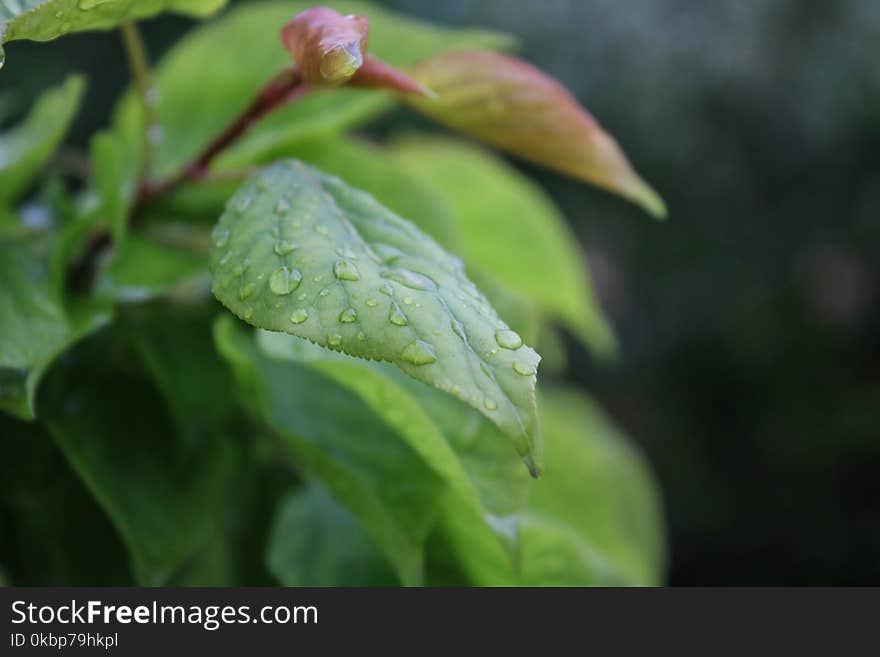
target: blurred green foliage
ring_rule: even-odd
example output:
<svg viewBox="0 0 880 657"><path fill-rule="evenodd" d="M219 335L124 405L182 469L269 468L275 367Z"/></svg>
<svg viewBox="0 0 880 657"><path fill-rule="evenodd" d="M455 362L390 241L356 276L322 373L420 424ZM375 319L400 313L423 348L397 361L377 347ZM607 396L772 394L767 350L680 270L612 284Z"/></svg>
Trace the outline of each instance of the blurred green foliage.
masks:
<svg viewBox="0 0 880 657"><path fill-rule="evenodd" d="M612 338L593 299L583 258L557 210L540 189L494 158L454 142L416 142L387 151L342 135L394 106L391 97L335 90L276 113L218 163L220 173L292 155L325 167L343 181L313 171L301 182L295 219L323 219L328 244L347 259L344 229L377 251L389 240L403 263L436 272L445 311L434 313L438 368L423 353L395 358L387 330L363 335L371 351L361 351L354 333L329 344L351 354L391 360L400 365L356 360L283 333L269 333L240 323L208 296L208 249L219 298L227 265L238 278L246 271L274 295L241 287L234 299L260 301L259 314L230 302L245 320L294 333L301 319L274 325L278 286L263 261L223 261L222 249L248 237L223 231L233 216L246 218L260 240L279 201L271 178L286 165L267 168L231 199L225 222L210 230L236 186L228 178L187 189L132 213L144 147L142 110L134 95L121 90L123 100L97 123L110 125L92 138L79 135L48 161L45 131L25 131L21 157L36 153L24 173L47 179L38 185L17 183L1 208L2 265L11 284L0 289L0 398L7 413L0 416L0 563L7 579L15 584L438 584L533 585L658 584L665 579L665 540L658 492L638 452L583 393L543 384L539 412L545 426L548 475L532 482L505 434L520 424L535 446L533 364L510 361L507 352L534 356L459 271L459 263L420 231L352 188L364 188L454 250L462 247L468 268L498 311L525 334L554 344L552 322L559 319L599 353L608 350ZM303 3L267 2L240 7L190 32L157 65L159 140L155 166L165 174L187 161L285 61L275 32ZM511 39L493 33L440 28L357 3L340 3L339 9L370 14L374 51L396 64L464 45L506 48ZM452 316L483 353L479 362L445 356L443 345L457 329ZM314 247L296 258L353 282L335 256ZM499 220L473 202L474 180L517 239L491 241ZM72 107L53 120L52 147L70 123ZM461 400L456 390L480 376L476 391L494 395ZM440 175L460 161L470 180ZM224 57L232 44L248 44L237 57ZM91 34L82 37L95 49L106 40ZM95 261L93 253L108 241L114 247ZM412 288L424 280L398 272ZM369 299L350 303L368 315ZM91 122L94 97L85 98ZM282 243L274 258L290 253Z"/></svg>

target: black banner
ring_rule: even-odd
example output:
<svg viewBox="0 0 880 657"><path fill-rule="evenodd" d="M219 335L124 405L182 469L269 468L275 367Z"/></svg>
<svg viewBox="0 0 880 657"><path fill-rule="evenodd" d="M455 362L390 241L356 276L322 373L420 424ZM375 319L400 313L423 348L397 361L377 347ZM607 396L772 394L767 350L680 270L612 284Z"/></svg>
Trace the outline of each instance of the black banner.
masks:
<svg viewBox="0 0 880 657"><path fill-rule="evenodd" d="M145 655L192 650L226 653L289 654L306 648L325 654L352 648L377 649L406 646L409 652L444 649L462 651L485 642L497 649L512 647L541 654L563 652L587 653L601 648L602 653L667 649L704 651L823 649L838 652L842 649L874 646L880 589L322 589L6 588L0 590L3 625L0 655L103 652L115 655Z"/></svg>

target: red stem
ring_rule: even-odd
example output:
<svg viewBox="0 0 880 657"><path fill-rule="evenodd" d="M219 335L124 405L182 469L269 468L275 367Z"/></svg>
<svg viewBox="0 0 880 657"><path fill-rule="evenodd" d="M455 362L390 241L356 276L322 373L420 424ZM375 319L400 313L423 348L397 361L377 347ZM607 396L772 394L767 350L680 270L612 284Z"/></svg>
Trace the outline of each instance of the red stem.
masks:
<svg viewBox="0 0 880 657"><path fill-rule="evenodd" d="M156 183L145 183L139 190L137 204L141 205L172 190L184 182L202 180L215 157L246 133L253 124L278 107L307 93L311 89L303 81L299 72L294 66L281 71L265 84L245 110L236 118L195 157L192 161L166 180Z"/></svg>

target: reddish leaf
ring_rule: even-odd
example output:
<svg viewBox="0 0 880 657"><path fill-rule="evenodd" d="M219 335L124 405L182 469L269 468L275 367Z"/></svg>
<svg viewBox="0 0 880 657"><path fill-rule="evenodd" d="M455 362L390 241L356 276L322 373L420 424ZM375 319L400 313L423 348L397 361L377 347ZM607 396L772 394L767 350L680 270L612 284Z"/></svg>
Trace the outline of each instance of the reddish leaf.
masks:
<svg viewBox="0 0 880 657"><path fill-rule="evenodd" d="M488 51L458 51L431 58L411 69L412 76L438 94L434 99L407 97L407 102L431 118L467 135L523 158L595 184L630 199L658 218L665 217L666 209L662 199L634 170L616 142L560 83L524 61Z"/></svg>
<svg viewBox="0 0 880 657"><path fill-rule="evenodd" d="M349 80L362 65L367 43L368 27L368 17L351 15L343 16L334 10L324 7L317 7L301 12L281 29L281 40L297 64L305 81L314 84L340 84Z"/></svg>

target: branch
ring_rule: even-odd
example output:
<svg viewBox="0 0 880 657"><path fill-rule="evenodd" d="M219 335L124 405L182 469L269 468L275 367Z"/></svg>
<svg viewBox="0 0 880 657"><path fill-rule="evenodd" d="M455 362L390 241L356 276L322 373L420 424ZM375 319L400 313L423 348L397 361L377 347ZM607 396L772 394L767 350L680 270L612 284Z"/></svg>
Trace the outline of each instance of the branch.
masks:
<svg viewBox="0 0 880 657"><path fill-rule="evenodd" d="M283 70L267 82L244 111L237 117L188 164L168 179L155 184L143 183L139 191L138 204L145 203L172 190L184 182L197 182L205 177L212 162L218 155L245 134L251 126L267 114L281 106L311 91L311 87L304 83L299 72L294 66Z"/></svg>

